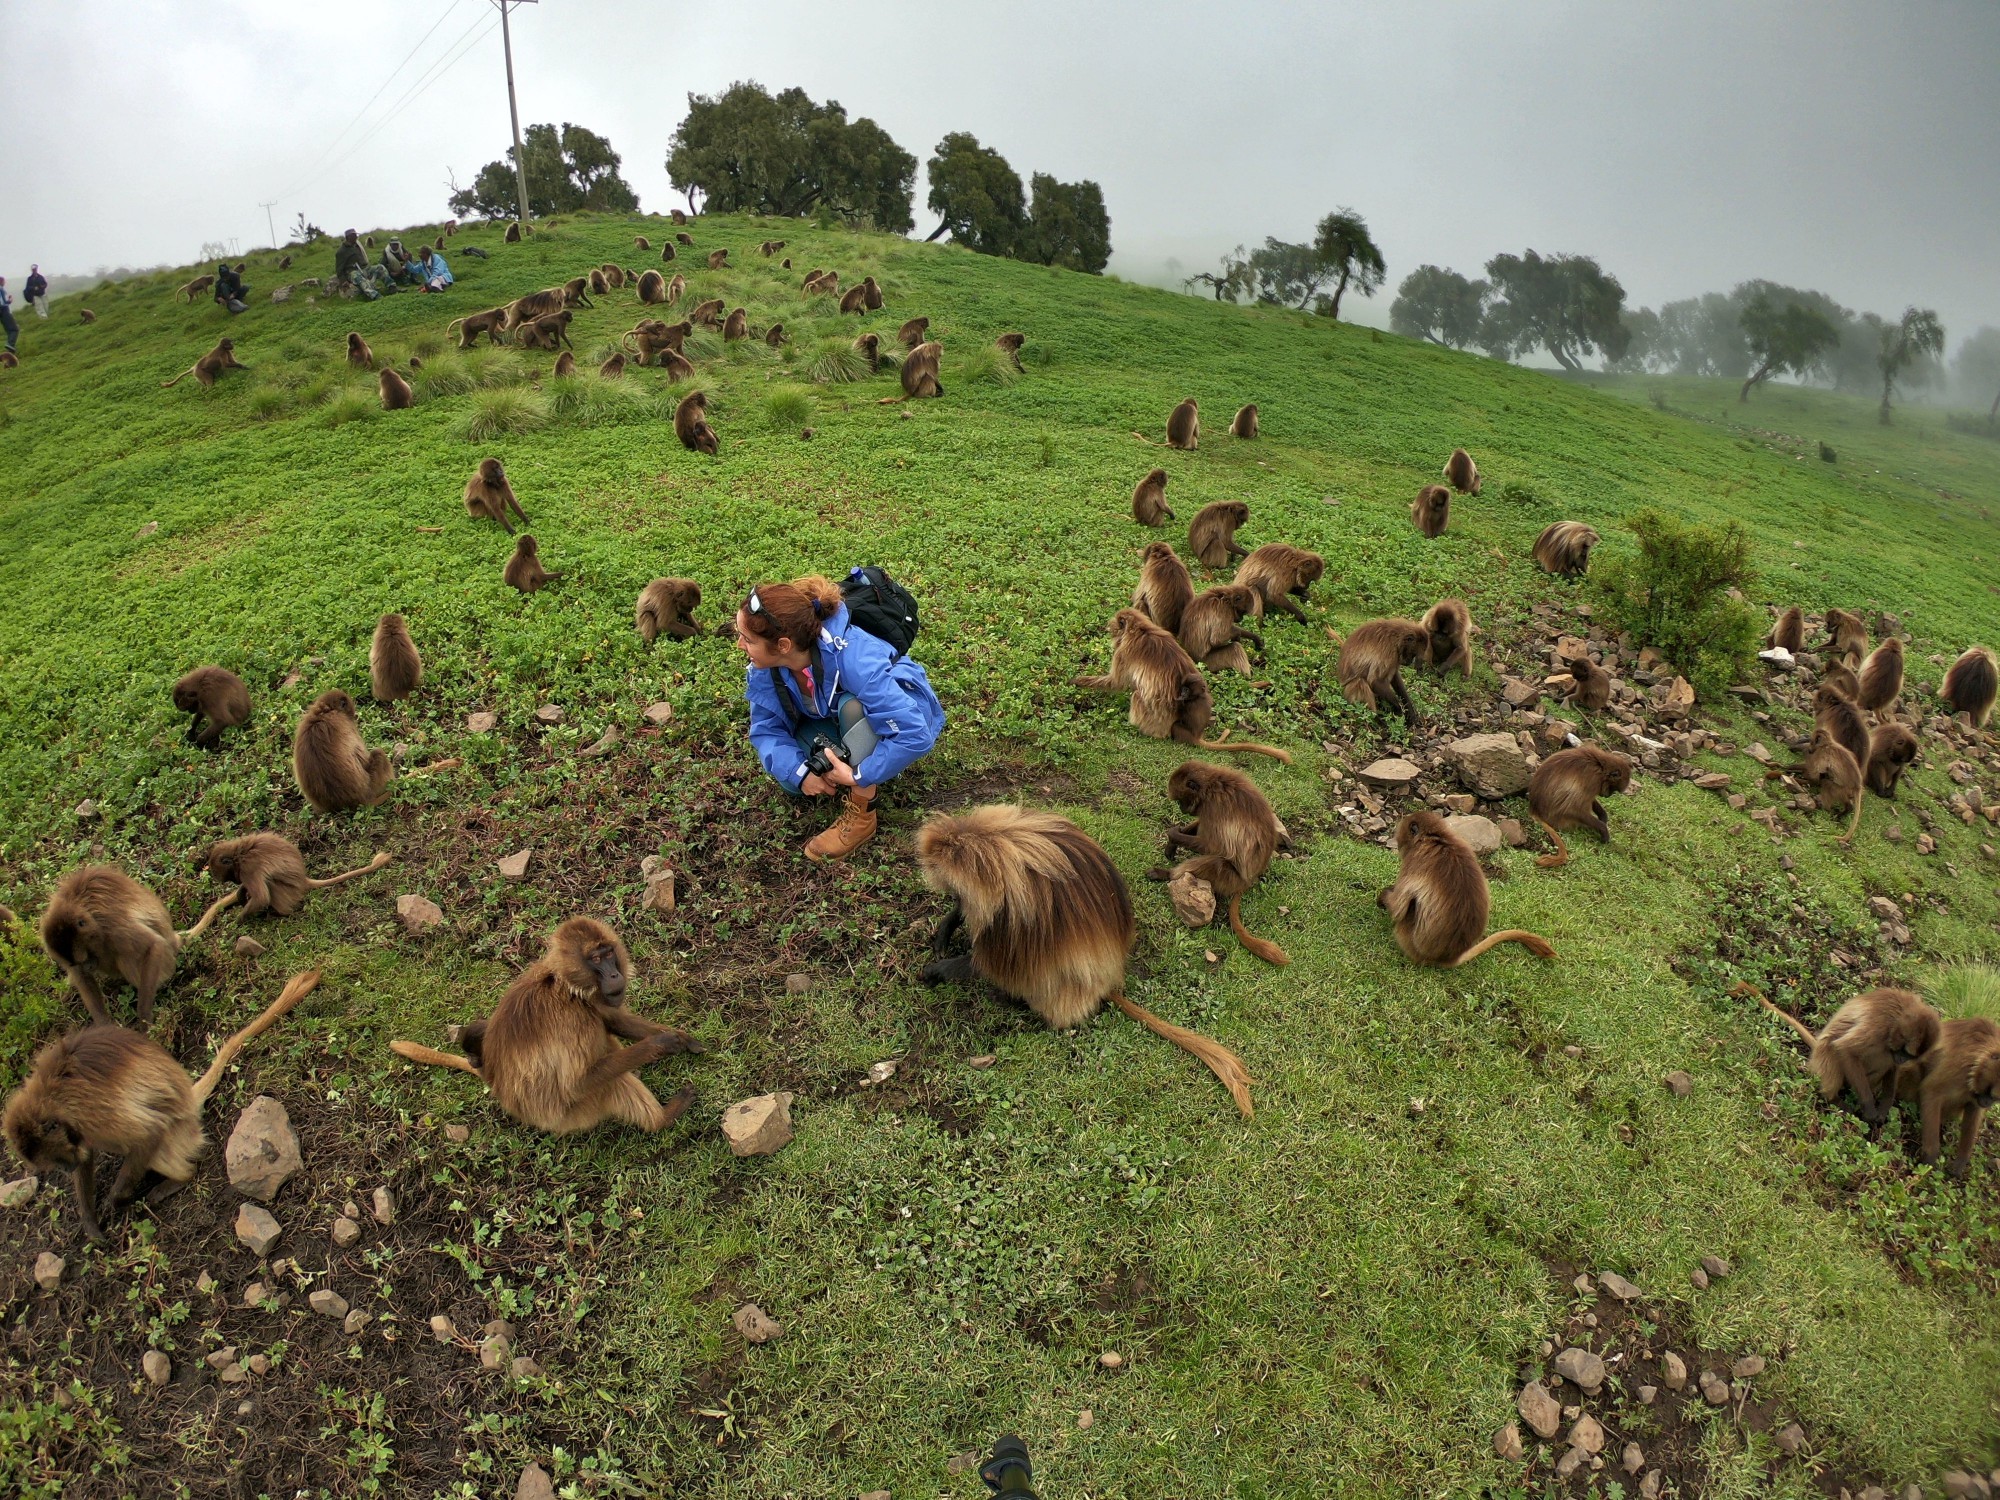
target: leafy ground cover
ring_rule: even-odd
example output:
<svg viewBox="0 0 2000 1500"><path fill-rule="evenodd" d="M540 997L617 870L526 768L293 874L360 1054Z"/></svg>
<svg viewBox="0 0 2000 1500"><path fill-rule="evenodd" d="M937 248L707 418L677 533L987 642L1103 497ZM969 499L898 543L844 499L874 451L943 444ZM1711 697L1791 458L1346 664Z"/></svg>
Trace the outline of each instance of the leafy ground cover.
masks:
<svg viewBox="0 0 2000 1500"><path fill-rule="evenodd" d="M451 351L445 322L667 239L661 219L577 219L507 247L491 229L457 235L450 297L267 302L276 257L253 257L250 313L175 303L167 275L63 299L0 389L0 896L32 921L60 873L88 857L120 861L187 919L211 893L193 863L214 838L274 827L325 871L389 850L394 866L254 930L262 956L197 943L163 995L157 1036L189 1061L307 965L326 982L225 1084L210 1129L261 1090L285 1101L306 1145L306 1171L278 1197L283 1271L239 1248L220 1164L101 1253L78 1248L63 1184L0 1216L0 1479L29 1494L504 1494L532 1458L572 1494L978 1494L966 1454L1017 1428L1056 1494L1540 1494L1553 1451L1501 1459L1491 1445L1552 1335L1579 1336L1573 1275L1613 1270L1647 1291L1637 1341L1769 1358L1748 1411L1678 1403L1671 1433L1634 1426L1684 1493L1805 1495L1995 1464L2000 1171L1988 1149L1963 1187L1915 1163L1912 1117L1874 1138L1815 1102L1781 1033L1727 993L1749 976L1820 1018L1874 975L1917 984L1996 952L1992 831L1949 815L1951 754L1930 752L1895 814L1935 839L1833 844L1827 821L1783 813L1778 836L1686 781L1646 777L1560 873L1513 849L1493 857L1495 921L1548 934L1558 963L1503 950L1458 973L1412 972L1372 904L1395 859L1353 826L1353 768L1412 738L1356 714L1332 685L1329 630L1463 596L1494 662L1525 673L1586 596L1532 571L1527 549L1549 520L1579 518L1629 550L1620 518L1644 506L1749 528L1765 601L1891 612L1911 639L1913 704L1965 644L1994 636L1991 448L1916 410L1879 429L1869 402L1767 387L1746 407L1720 382L1569 382L1320 319L1233 307L933 246L741 218L696 221L696 253L727 246L738 266L688 279L791 335L785 348L697 341L722 455L684 453L657 372L555 382L549 355ZM1143 543L1126 498L1156 462L1182 521L1210 499L1247 500L1245 539L1310 546L1330 560L1305 625L1267 623L1266 687L1217 680L1218 723L1296 754L1253 770L1300 842L1247 901L1247 924L1292 953L1283 971L1178 922L1143 882L1134 998L1239 1050L1260 1082L1247 1126L1191 1061L1117 1017L1054 1035L991 994L914 983L937 900L920 888L908 841L926 810L1015 796L1077 817L1134 877L1157 860L1175 748L1135 738L1118 703L1068 686L1103 661ZM644 648L630 628L633 597L655 575L696 577L714 625L755 580L885 564L925 603L924 660L952 718L940 752L891 790L883 835L847 868L813 870L796 851L820 822L763 781L742 743L741 660L723 638ZM641 969L634 1004L712 1043L652 1076L701 1090L687 1129L546 1141L509 1125L463 1076L411 1072L385 1046L485 1012L556 921L585 910L619 925ZM296 714L327 687L355 693L369 741L461 769L400 780L382 809L330 820L305 809L287 768ZM0 1083L76 1015L25 927L0 940ZM923 312L945 345L944 400L883 407L895 377L837 381L839 348ZM508 539L464 516L458 490L487 453L503 457L559 584L526 598L501 584ZM244 675L257 712L214 756L185 746L167 688L208 660ZM425 688L400 707L366 702L368 634L385 609L405 612L426 660ZM730 1100L793 1090L799 1139L775 1158L732 1159L714 1125ZM1488 477L1435 543L1409 526L1408 500L1462 442ZM400 367L420 356L417 407L388 415L341 356L350 328ZM1440 726L1503 714L1492 667L1414 691ZM796 293L809 266L881 279L888 306L859 320ZM1778 740L1798 714L1722 696L1697 711L1722 741ZM629 291L580 313L572 334L589 371L639 313ZM208 392L164 381L226 330L250 369ZM1193 455L1142 445L1184 395L1200 399L1210 435ZM473 1332L498 1317L542 1373L483 1372ZM400 1212L337 1249L326 1226L385 1183ZM355 1336L304 1309L320 1285L375 1315ZM394 920L399 892L436 900L446 927L417 939ZM675 911L642 908L646 855L679 872ZM272 1366L224 1386L201 1355L232 1345ZM729 1317L747 1299L785 1328L748 1347ZM1741 756L1705 756L1764 805L1778 806ZM1018 379L985 350L1007 328L1029 335ZM1895 899L1911 941L1883 941L1868 897ZM1228 443L1228 414L1254 399L1266 437ZM47 1249L69 1258L54 1294L29 1275ZM165 1389L138 1374L149 1346L175 1362ZM1689 1277L1704 1254L1733 1266L1703 1291ZM1795 1459L1774 1445L1790 1420L1810 1436ZM289 1303L243 1307L254 1279ZM755 252L786 237L792 272Z"/></svg>

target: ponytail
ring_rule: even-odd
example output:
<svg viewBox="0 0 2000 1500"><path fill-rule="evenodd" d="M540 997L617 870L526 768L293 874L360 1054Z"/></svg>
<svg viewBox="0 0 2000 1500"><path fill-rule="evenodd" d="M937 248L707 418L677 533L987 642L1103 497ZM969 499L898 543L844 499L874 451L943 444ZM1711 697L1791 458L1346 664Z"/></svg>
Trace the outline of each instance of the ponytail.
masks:
<svg viewBox="0 0 2000 1500"><path fill-rule="evenodd" d="M753 610L748 596L740 610L751 633L768 642L787 638L795 648L810 647L818 638L819 625L832 616L844 601L838 585L822 575L809 575L787 583L760 585L751 591L760 606Z"/></svg>

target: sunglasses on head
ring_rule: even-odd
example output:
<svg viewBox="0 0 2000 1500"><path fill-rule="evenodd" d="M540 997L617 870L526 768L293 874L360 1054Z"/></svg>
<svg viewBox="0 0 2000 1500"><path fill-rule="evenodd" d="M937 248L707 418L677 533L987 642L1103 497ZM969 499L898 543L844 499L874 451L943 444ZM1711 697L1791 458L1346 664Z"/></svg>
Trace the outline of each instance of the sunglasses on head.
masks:
<svg viewBox="0 0 2000 1500"><path fill-rule="evenodd" d="M746 612L753 615L764 613L764 607L757 589L753 587L749 594L746 606Z"/></svg>

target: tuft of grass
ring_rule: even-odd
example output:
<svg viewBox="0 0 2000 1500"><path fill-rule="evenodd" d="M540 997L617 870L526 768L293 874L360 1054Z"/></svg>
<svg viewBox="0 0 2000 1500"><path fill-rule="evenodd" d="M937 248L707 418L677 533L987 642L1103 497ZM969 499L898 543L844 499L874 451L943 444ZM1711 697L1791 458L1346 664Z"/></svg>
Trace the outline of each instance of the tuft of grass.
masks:
<svg viewBox="0 0 2000 1500"><path fill-rule="evenodd" d="M479 388L481 382L478 373L462 359L446 357L425 364L424 368L415 373L412 382L421 399L436 399L465 394Z"/></svg>
<svg viewBox="0 0 2000 1500"><path fill-rule="evenodd" d="M253 391L248 402L249 413L254 420L269 421L285 413L289 409L290 401L285 391L269 386Z"/></svg>
<svg viewBox="0 0 2000 1500"><path fill-rule="evenodd" d="M2000 969L1980 964L1965 964L1946 970L1925 986L1931 999L1945 1018L1963 1018L1982 1017L2000 1022Z"/></svg>
<svg viewBox="0 0 2000 1500"><path fill-rule="evenodd" d="M763 401L763 412L766 423L775 431L794 430L810 425L815 409L813 397L809 391L796 386L785 386L772 391Z"/></svg>
<svg viewBox="0 0 2000 1500"><path fill-rule="evenodd" d="M472 411L461 430L465 439L472 442L484 442L498 436L532 431L544 425L548 419L547 404L536 393L516 388L483 390L475 399Z"/></svg>
<svg viewBox="0 0 2000 1500"><path fill-rule="evenodd" d="M411 352L424 359L429 360L435 355L443 353L448 346L441 335L427 333L419 335L412 341Z"/></svg>
<svg viewBox="0 0 2000 1500"><path fill-rule="evenodd" d="M379 394L371 394L355 388L345 388L334 395L323 408L323 416L326 426L337 428L351 422L366 420L378 415L380 407Z"/></svg>
<svg viewBox="0 0 2000 1500"><path fill-rule="evenodd" d="M725 346L718 330L699 327L691 331L684 341L683 352L689 360L697 364L707 361L713 361L723 354Z"/></svg>
<svg viewBox="0 0 2000 1500"><path fill-rule="evenodd" d="M852 346L852 341L841 337L820 340L800 367L800 373L807 379L821 385L847 383L866 379L869 374L868 364L864 356Z"/></svg>
<svg viewBox="0 0 2000 1500"><path fill-rule="evenodd" d="M949 368L957 380L965 384L1007 386L1022 378L1011 361L990 345L977 347L951 361Z"/></svg>

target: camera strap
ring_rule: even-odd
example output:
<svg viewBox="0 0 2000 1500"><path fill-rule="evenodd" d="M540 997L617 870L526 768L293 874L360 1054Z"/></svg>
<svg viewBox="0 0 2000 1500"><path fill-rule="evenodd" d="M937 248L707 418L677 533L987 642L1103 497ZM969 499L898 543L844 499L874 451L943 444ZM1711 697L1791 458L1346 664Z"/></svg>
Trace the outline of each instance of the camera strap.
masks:
<svg viewBox="0 0 2000 1500"><path fill-rule="evenodd" d="M794 735L798 732L805 719L798 706L796 684L785 682L786 672L779 668L770 668L769 673L774 693ZM824 666L818 642L810 648L810 667L815 685L825 681ZM837 683L829 684L826 690L830 699L837 696Z"/></svg>

